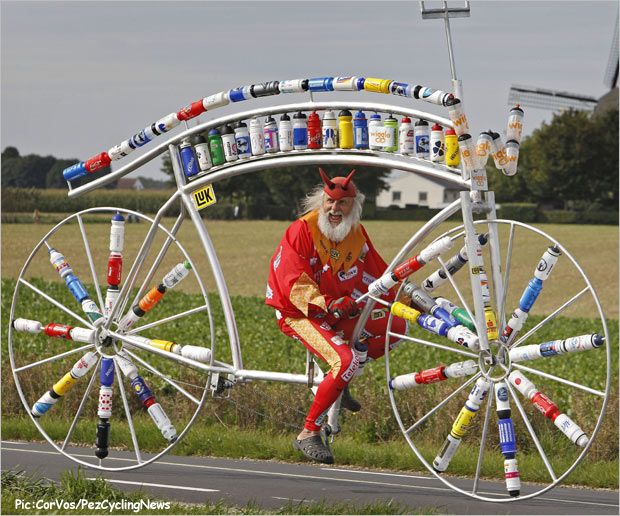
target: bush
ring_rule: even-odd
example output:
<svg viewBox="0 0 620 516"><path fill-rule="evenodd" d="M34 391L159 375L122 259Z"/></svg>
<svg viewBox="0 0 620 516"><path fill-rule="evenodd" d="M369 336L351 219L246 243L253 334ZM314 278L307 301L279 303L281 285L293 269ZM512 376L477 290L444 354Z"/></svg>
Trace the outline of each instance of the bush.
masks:
<svg viewBox="0 0 620 516"><path fill-rule="evenodd" d="M438 209L432 209L425 207L408 207L406 208L389 208L387 209L377 208L373 217L365 217L366 219L385 220L404 220L427 221L442 210ZM461 220L461 216L458 211L455 215L451 216L448 220Z"/></svg>
<svg viewBox="0 0 620 516"><path fill-rule="evenodd" d="M539 221L543 222L559 224L595 224L618 225L618 220L619 216L618 212L610 211L589 211L583 212L564 210L548 210L540 213Z"/></svg>
<svg viewBox="0 0 620 516"><path fill-rule="evenodd" d="M515 220L529 223L539 221L537 206L535 203L500 203L500 208L497 210L498 218Z"/></svg>
<svg viewBox="0 0 620 516"><path fill-rule="evenodd" d="M3 187L1 192L2 212L4 213L25 212L32 212L37 207L41 210L39 206L41 194L43 190L32 188L21 188Z"/></svg>
<svg viewBox="0 0 620 516"><path fill-rule="evenodd" d="M2 209L3 213L20 212L30 212L37 209L45 213L71 213L95 206L108 206L119 207L150 214L154 214L166 201L173 191L144 191L138 192L130 190L100 190L90 193L78 198L68 198L66 189L50 189L44 190L9 188L2 188ZM168 215L178 215L179 211L178 203L169 208Z"/></svg>
<svg viewBox="0 0 620 516"><path fill-rule="evenodd" d="M579 214L581 219L579 223L586 224L616 225L618 225L619 221L619 213L612 211L590 211Z"/></svg>
<svg viewBox="0 0 620 516"><path fill-rule="evenodd" d="M541 212L539 220L543 222L555 224L575 224L580 223L580 214L577 212L566 210L549 210Z"/></svg>

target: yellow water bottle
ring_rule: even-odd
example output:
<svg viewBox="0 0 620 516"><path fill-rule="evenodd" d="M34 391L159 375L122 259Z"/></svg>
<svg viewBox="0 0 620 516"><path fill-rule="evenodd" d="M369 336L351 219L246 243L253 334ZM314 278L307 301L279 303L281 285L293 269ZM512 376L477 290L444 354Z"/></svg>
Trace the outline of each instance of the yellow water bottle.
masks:
<svg viewBox="0 0 620 516"><path fill-rule="evenodd" d="M339 134L339 147L343 149L351 149L354 147L353 130L352 115L350 111L345 109L340 112L338 116Z"/></svg>
<svg viewBox="0 0 620 516"><path fill-rule="evenodd" d="M445 165L452 167L458 167L460 163L460 158L458 142L458 138L453 128L448 128L445 132Z"/></svg>

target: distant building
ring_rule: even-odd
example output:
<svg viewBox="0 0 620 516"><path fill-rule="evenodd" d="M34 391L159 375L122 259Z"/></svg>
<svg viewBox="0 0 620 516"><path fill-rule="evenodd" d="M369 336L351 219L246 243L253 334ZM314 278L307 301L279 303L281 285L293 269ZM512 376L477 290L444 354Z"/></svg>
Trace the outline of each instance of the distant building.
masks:
<svg viewBox="0 0 620 516"><path fill-rule="evenodd" d="M144 190L144 185L140 179L141 178L120 178L117 183L117 189Z"/></svg>
<svg viewBox="0 0 620 516"><path fill-rule="evenodd" d="M437 179L407 172L408 173L396 173L392 180L388 180L389 184L389 188L379 193L376 199L376 205L380 208L387 208L391 206L402 208L413 206L421 206L433 209L440 209L448 205L459 197L459 188L447 180Z"/></svg>

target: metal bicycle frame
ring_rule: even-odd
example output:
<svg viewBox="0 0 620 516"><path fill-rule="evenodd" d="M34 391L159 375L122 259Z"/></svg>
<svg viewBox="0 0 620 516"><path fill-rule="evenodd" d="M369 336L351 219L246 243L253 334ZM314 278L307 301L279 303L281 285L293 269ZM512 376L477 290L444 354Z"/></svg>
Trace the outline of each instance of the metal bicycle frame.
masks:
<svg viewBox="0 0 620 516"><path fill-rule="evenodd" d="M177 190L156 214L155 221L159 222L173 199L180 198L184 211L189 217L197 232L200 242L209 261L224 315L233 364L202 364L198 362L184 360L187 364L203 371L227 374L238 380L259 380L318 385L323 377L320 373L313 378L303 374L244 369L241 346L229 292L217 254L206 225L194 203L192 193L207 185L240 175L270 169L313 164L345 164L353 166L363 165L403 170L448 181L467 191L462 192L462 199L454 202L439 213L426 225L430 231L457 211L465 203L469 203L469 192L470 182L461 178L460 170L412 157L366 150L300 151L282 152L246 159L212 168L208 173L188 182L184 175L177 145L183 138L226 124L259 116L266 116L295 111L306 111L330 109L347 109L388 112L404 116L423 118L441 124L446 127L453 127L451 120L417 110L380 103L333 101L329 102L304 102L251 110L218 118L185 130L116 171L68 192L70 197L79 196L116 180L161 155L167 150L170 154ZM370 300L357 323L354 339L363 326L374 303ZM130 284L126 283L119 297L118 307L125 306ZM402 252L392 263L391 268L405 256ZM131 344L131 334L122 338ZM484 326L484 316L481 310L480 315ZM143 251L148 252L150 244Z"/></svg>

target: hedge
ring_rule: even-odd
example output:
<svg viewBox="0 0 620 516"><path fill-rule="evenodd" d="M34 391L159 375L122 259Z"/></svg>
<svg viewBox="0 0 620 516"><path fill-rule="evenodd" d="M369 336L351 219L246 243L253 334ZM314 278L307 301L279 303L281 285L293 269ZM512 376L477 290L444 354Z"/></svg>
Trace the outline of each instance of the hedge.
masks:
<svg viewBox="0 0 620 516"><path fill-rule="evenodd" d="M499 203L499 208L497 211L498 218L514 220L529 223L538 221L538 216L537 205L534 203Z"/></svg>
<svg viewBox="0 0 620 516"><path fill-rule="evenodd" d="M144 191L138 192L130 190L100 190L86 194L78 198L71 198L67 196L68 191L63 189L32 189L2 188L2 213L21 212L31 212L37 209L42 212L70 213L96 206L111 206L124 208L145 213L154 214L171 195L174 191ZM169 215L179 215L179 202L170 208Z"/></svg>
<svg viewBox="0 0 620 516"><path fill-rule="evenodd" d="M559 224L595 224L618 225L619 217L618 212L604 211L586 211L582 212L563 210L551 210L549 211L541 212L539 218L539 222Z"/></svg>
<svg viewBox="0 0 620 516"><path fill-rule="evenodd" d="M27 189L4 187L1 193L3 222L31 222L33 217L17 217L8 214L31 214L36 208L42 213L71 213L95 206L111 206L124 208L147 214L154 214L163 205L174 190L165 191L99 190L75 199L68 198L66 189ZM618 225L618 211L577 211L561 210L539 211L535 203L499 203L498 217L531 223L536 222L563 224L599 224ZM364 218L368 220L428 220L441 210L426 207L394 208L378 208L368 202L364 207ZM240 205L239 218L256 219L293 220L296 215L294 208L272 205ZM220 201L201 213L206 219L234 219L235 204ZM180 203L175 203L166 214L172 216L178 215ZM460 220L462 216L458 212L448 220Z"/></svg>
<svg viewBox="0 0 620 516"><path fill-rule="evenodd" d="M377 208L373 217L367 217L378 220L407 220L424 221L428 220L441 211L440 209L432 209L425 207L411 207L407 208ZM462 220L462 217L458 211L456 214L451 216L448 220Z"/></svg>

